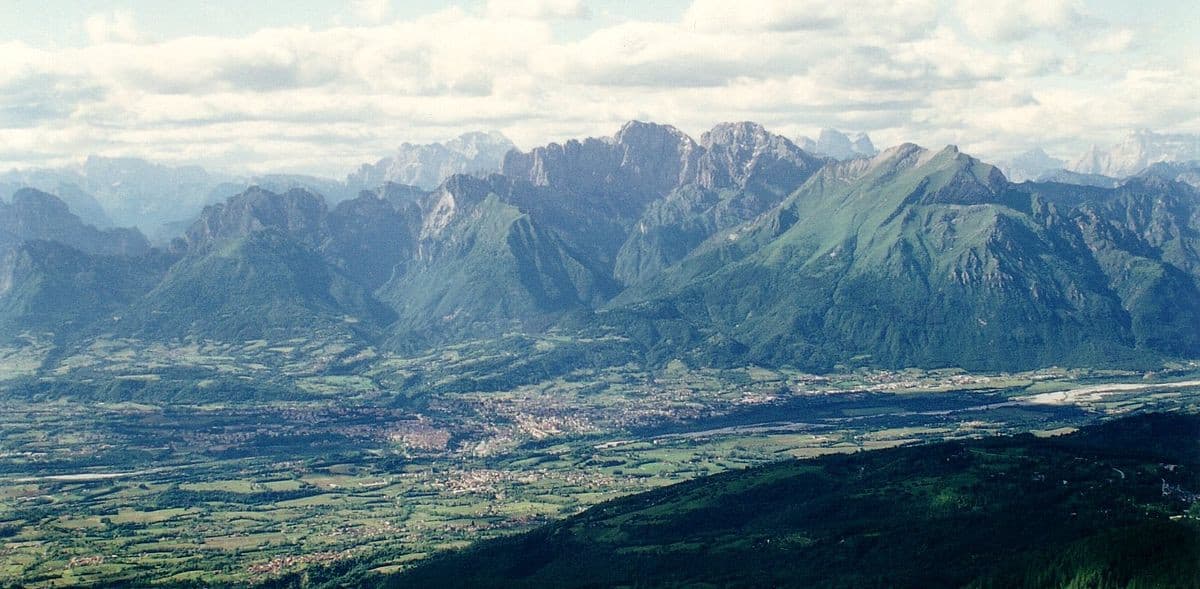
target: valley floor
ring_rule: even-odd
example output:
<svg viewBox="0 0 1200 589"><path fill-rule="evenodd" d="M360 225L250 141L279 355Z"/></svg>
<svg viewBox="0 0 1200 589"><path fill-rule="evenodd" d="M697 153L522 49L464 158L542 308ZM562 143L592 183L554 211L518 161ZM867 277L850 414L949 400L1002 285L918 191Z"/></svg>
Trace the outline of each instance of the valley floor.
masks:
<svg viewBox="0 0 1200 589"><path fill-rule="evenodd" d="M490 392L443 392L415 399L355 389L355 377L323 377L318 395L301 399L199 404L154 404L16 390L0 403L0 583L47 587L135 579L146 581L266 582L310 567L354 565L383 573L397 571L434 553L573 514L597 502L710 474L797 457L850 452L928 441L1020 432L1054 435L1113 416L1142 411L1200 410L1200 386L1190 365L1157 375L1054 370L1012 375L972 375L954 371L864 372L825 377L755 368L706 372L674 366L653 373L623 367Z"/></svg>

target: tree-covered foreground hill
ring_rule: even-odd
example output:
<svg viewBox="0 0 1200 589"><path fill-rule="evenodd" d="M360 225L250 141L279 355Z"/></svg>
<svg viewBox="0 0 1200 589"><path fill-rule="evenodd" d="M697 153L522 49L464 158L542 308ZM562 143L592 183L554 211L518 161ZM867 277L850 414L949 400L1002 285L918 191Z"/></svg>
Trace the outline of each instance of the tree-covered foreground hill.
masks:
<svg viewBox="0 0 1200 589"><path fill-rule="evenodd" d="M445 555L382 583L389 587L1080 587L1200 587L1200 416L1160 415L1127 418L1055 438L1020 436L916 446L790 462L713 476L604 503L571 518L522 535L485 542L464 551Z"/></svg>

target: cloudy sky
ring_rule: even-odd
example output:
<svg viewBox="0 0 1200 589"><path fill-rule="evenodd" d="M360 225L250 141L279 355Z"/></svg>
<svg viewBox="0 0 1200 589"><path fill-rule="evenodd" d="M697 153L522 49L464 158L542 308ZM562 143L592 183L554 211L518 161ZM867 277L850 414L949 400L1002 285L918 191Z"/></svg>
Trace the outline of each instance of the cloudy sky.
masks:
<svg viewBox="0 0 1200 589"><path fill-rule="evenodd" d="M953 143L984 157L1001 158L1040 144L1056 156L1073 157L1090 143L1111 144L1133 128L1200 133L1200 3L1163 0L859 0L848 2L817 0L482 0L451 2L391 0L255 2L220 0L3 0L0 4L0 169L61 164L92 154L139 156L162 162L188 162L239 171L300 171L342 176L358 163L383 156L400 143L442 140L469 130L501 130L524 148L573 137L611 134L627 119L670 123L696 135L720 121L754 120L789 136L814 134L821 126L869 132L880 146L908 140L932 146Z"/></svg>

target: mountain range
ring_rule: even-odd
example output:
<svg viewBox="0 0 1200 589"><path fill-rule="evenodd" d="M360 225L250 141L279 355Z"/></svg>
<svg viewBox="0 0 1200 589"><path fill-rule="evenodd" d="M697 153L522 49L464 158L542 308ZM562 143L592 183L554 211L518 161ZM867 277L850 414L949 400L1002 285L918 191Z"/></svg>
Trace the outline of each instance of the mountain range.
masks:
<svg viewBox="0 0 1200 589"><path fill-rule="evenodd" d="M71 210L82 217L87 223L99 226L136 226L146 232L155 232L165 224L188 221L195 212L219 197L209 194L221 183L234 180L229 176L212 173L198 166L168 166L134 158L111 158L90 156L81 165L50 169L16 170L0 175L0 188L11 189L29 187L57 195L70 204Z"/></svg>
<svg viewBox="0 0 1200 589"><path fill-rule="evenodd" d="M1092 147L1068 167L1072 171L1088 174L1097 174L1119 178L1134 175L1151 165L1160 162L1183 162L1200 160L1200 135L1190 134L1161 134L1146 130L1138 130L1131 133L1121 141L1107 148Z"/></svg>
<svg viewBox="0 0 1200 589"><path fill-rule="evenodd" d="M486 175L499 172L506 154L516 147L501 132L470 132L445 142L420 144L403 143L392 155L361 166L342 180L299 174L239 175L210 171L198 166L170 166L133 158L89 157L78 165L55 168L15 170L0 174L0 200L21 188L31 187L57 196L87 223L99 227L136 226L150 237L151 241L161 244L181 234L205 205L218 203L254 185L278 192L301 187L323 195L331 205L354 197L364 190L373 190L387 183L410 185L429 191L453 174ZM1138 131L1108 150L1095 147L1072 163L1050 156L1039 147L997 164L1011 181L1031 180L1110 187L1156 163L1183 165L1200 158L1197 136ZM798 137L795 145L812 155L840 160L874 157L878 152L867 133L846 134L834 129L822 129L817 139ZM1197 184L1193 174L1180 179Z"/></svg>
<svg viewBox="0 0 1200 589"><path fill-rule="evenodd" d="M206 205L219 203L254 186L278 192L301 188L320 194L332 204L355 197L360 191L374 189L386 183L415 185L430 190L453 174L485 174L498 172L505 153L514 147L511 141L498 132L466 134L444 143L413 144L404 142L395 154L372 165L364 165L344 180L297 174L238 175L207 170L198 166L173 166L153 163L137 158L114 158L90 156L79 165L54 168L15 170L0 174L0 195L5 197L22 188L34 188L57 196L86 223L100 227L126 226L138 228L159 244L181 235Z"/></svg>
<svg viewBox="0 0 1200 589"><path fill-rule="evenodd" d="M283 340L292 337L329 337L367 347L407 351L512 333L554 333L583 342L606 342L602 362L664 363L675 359L706 366L757 364L823 371L852 365L1013 370L1055 365L1123 365L1147 367L1200 352L1200 191L1179 179L1184 172L1143 173L1114 187L1009 181L999 170L950 146L936 151L909 144L849 160L818 156L752 122L719 124L696 140L670 126L634 121L610 137L568 141L505 154L498 174L453 175L431 190L391 182L334 203L299 182L250 188L205 209L169 246L152 249L138 231L90 229L53 195L26 190L0 210L0 336L9 341L27 332L50 333L62 347L84 345L89 338L114 335L150 342ZM70 316L70 330L46 319ZM69 289L90 280L104 288Z"/></svg>
<svg viewBox="0 0 1200 589"><path fill-rule="evenodd" d="M1161 134L1146 130L1138 130L1130 133L1118 143L1105 148L1094 145L1072 161L1056 158L1037 147L997 163L1009 179L1015 182L1029 181L1050 182L1115 187L1122 180L1142 173L1155 166L1180 169L1178 180L1196 185L1198 176L1184 173L1187 168L1195 168L1200 157L1200 135L1184 134ZM1161 177L1165 169L1158 172Z"/></svg>

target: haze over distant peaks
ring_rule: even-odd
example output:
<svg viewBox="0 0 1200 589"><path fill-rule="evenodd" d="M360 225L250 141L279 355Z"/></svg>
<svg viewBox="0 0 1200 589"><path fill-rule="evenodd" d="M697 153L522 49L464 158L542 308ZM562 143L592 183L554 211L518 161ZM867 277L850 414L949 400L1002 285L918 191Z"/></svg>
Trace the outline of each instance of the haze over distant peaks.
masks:
<svg viewBox="0 0 1200 589"><path fill-rule="evenodd" d="M1147 130L1132 131L1120 142L1107 148L1093 147L1070 162L1047 154L1040 146L997 164L1011 181L1020 182L1032 180L1101 187L1114 187L1123 179L1144 174L1157 167L1151 174L1157 178L1181 181L1193 184L1200 182L1195 171L1200 164L1195 163L1200 157L1200 135L1158 133Z"/></svg>
<svg viewBox="0 0 1200 589"><path fill-rule="evenodd" d="M7 193L20 188L29 187L56 194L85 222L99 226L136 226L148 232L154 232L164 225L190 220L203 206L229 195L214 196L209 193L224 182L232 181L234 177L208 171L198 166L174 166L155 163L136 158L114 158L91 155L80 165L67 167L11 171L0 175L0 189Z"/></svg>
<svg viewBox="0 0 1200 589"><path fill-rule="evenodd" d="M89 254L110 255L141 255L149 249L149 245L141 234L133 229L114 229L100 230L84 222L70 211L67 204L53 195L31 188L22 188L12 195L11 203L0 202L0 256L9 249L32 240L56 241Z"/></svg>
<svg viewBox="0 0 1200 589"><path fill-rule="evenodd" d="M1070 185L1106 188L1115 188L1121 184L1122 180L1099 174L1086 174L1063 169L1054 169L1041 174L1036 178L1036 182L1066 184Z"/></svg>
<svg viewBox="0 0 1200 589"><path fill-rule="evenodd" d="M1138 130L1131 133L1120 142L1106 149L1094 146L1072 163L1069 169L1073 171L1088 174L1100 174L1113 177L1124 177L1136 174L1154 163L1166 161L1178 162L1196 160L1200 160L1200 134L1162 134L1147 130Z"/></svg>
<svg viewBox="0 0 1200 589"><path fill-rule="evenodd" d="M374 164L365 164L348 176L346 183L353 188L367 189L376 187L388 182L417 186L426 189L432 189L454 173L490 173L498 171L506 153L516 146L499 131L486 132L469 132L444 143L413 144L404 142L394 155L381 159Z"/></svg>
<svg viewBox="0 0 1200 589"><path fill-rule="evenodd" d="M817 141L807 137L800 137L796 142L799 147L811 153L840 160L844 160L867 157L874 157L878 152L867 133L859 133L849 136L837 130L828 128L821 130Z"/></svg>
<svg viewBox="0 0 1200 589"><path fill-rule="evenodd" d="M512 142L498 132L471 132L446 142L419 145L404 143L395 155L363 166L344 181L301 174L266 174L247 176L211 171L195 165L177 166L156 163L137 158L90 156L79 165L54 168L15 170L0 174L0 200L4 200L19 189L28 187L55 194L86 223L99 227L136 226L160 244L180 235L206 205L221 202L254 186L277 192L301 188L321 194L332 204L353 198L359 191L375 189L389 182L417 186L429 191L451 175L459 173L491 173L499 171L504 154L514 147Z"/></svg>
<svg viewBox="0 0 1200 589"><path fill-rule="evenodd" d="M1020 154L1009 160L1000 162L997 165L1012 182L1021 182L1029 180L1035 180L1050 172L1062 169L1067 161L1049 156L1040 146Z"/></svg>

